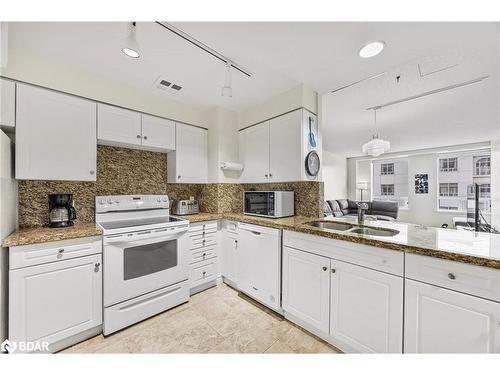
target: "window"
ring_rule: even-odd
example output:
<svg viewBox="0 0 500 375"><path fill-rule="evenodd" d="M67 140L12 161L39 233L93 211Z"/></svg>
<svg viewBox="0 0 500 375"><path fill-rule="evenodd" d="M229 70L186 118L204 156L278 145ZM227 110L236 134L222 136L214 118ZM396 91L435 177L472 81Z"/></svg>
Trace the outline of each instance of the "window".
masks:
<svg viewBox="0 0 500 375"><path fill-rule="evenodd" d="M440 154L436 155L437 173L436 189L437 203L436 205L438 210L453 210L465 214L469 203L467 195L468 187L472 184L478 184L478 189L480 202L479 203L483 214L488 215L491 213L491 189L490 185L491 181L491 150L487 149L479 149L477 150L472 150L451 152L447 154Z"/></svg>
<svg viewBox="0 0 500 375"><path fill-rule="evenodd" d="M457 171L458 167L458 160L455 156L454 158L444 158L439 160L440 166L440 171L443 172L448 172Z"/></svg>
<svg viewBox="0 0 500 375"><path fill-rule="evenodd" d="M381 175L394 175L394 163L384 163L382 164L381 165Z"/></svg>
<svg viewBox="0 0 500 375"><path fill-rule="evenodd" d="M440 183L439 188L439 195L443 197L457 197L458 195L458 183Z"/></svg>
<svg viewBox="0 0 500 375"><path fill-rule="evenodd" d="M394 196L394 185L392 184L382 184L381 187L381 195L386 196Z"/></svg>
<svg viewBox="0 0 500 375"><path fill-rule="evenodd" d="M479 185L479 197L482 198L490 198L491 196L491 191L490 184L483 184Z"/></svg>
<svg viewBox="0 0 500 375"><path fill-rule="evenodd" d="M475 157L474 159L474 163L475 175L478 176L489 176L491 173L491 163L490 158L491 157L488 156L484 157Z"/></svg>

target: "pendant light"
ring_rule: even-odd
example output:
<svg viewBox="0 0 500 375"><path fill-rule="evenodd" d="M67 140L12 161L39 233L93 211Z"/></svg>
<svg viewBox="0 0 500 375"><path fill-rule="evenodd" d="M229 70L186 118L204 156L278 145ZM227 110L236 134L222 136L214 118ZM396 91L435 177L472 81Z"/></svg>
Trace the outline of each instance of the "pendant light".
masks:
<svg viewBox="0 0 500 375"><path fill-rule="evenodd" d="M379 138L377 131L377 123L376 108L374 108L374 128L375 132L373 135L371 140L363 145L362 148L363 153L372 156L377 157L386 152L390 151L390 142Z"/></svg>
<svg viewBox="0 0 500 375"><path fill-rule="evenodd" d="M136 39L136 22L131 22L129 25L128 35L126 39L125 40L125 46L122 48L122 52L127 56L131 58L138 58L140 57L139 46Z"/></svg>
<svg viewBox="0 0 500 375"><path fill-rule="evenodd" d="M231 78L231 71L232 65L229 59L226 63L225 83L223 87L222 88L221 94L222 96L231 98L232 96Z"/></svg>

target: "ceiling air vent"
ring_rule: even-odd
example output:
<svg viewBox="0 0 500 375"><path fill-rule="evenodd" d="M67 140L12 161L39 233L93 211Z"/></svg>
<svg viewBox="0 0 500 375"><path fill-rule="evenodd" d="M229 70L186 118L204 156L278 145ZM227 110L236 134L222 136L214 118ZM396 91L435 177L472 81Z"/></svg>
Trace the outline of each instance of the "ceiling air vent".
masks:
<svg viewBox="0 0 500 375"><path fill-rule="evenodd" d="M165 79L164 78L160 76L155 81L153 85L155 87L162 90L167 91L174 93L176 93L182 90L182 86L178 84L174 83L169 80Z"/></svg>

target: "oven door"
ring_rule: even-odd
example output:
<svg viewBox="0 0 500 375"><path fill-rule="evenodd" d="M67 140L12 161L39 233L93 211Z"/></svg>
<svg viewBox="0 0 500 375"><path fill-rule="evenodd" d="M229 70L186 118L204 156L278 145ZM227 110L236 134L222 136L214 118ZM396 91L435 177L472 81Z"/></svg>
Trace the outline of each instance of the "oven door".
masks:
<svg viewBox="0 0 500 375"><path fill-rule="evenodd" d="M245 192L244 213L246 214L262 216L274 216L275 214L274 206L275 206L274 192Z"/></svg>
<svg viewBox="0 0 500 375"><path fill-rule="evenodd" d="M188 225L137 232L105 236L104 241L104 306L107 307L170 285L188 279L189 238L187 234Z"/></svg>

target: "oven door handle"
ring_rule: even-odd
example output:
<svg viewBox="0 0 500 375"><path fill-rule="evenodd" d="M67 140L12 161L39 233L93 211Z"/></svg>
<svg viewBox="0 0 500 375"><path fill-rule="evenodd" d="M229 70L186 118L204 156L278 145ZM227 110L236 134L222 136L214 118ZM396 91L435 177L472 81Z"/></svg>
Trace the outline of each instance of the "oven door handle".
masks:
<svg viewBox="0 0 500 375"><path fill-rule="evenodd" d="M144 244L148 244L172 240L179 238L182 234L186 233L188 228L186 225L182 227L166 228L149 230L133 233L127 233L116 235L109 235L104 238L104 244L123 244L139 246Z"/></svg>

